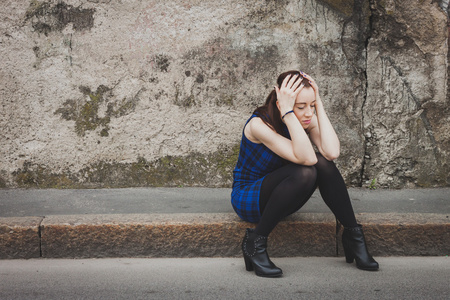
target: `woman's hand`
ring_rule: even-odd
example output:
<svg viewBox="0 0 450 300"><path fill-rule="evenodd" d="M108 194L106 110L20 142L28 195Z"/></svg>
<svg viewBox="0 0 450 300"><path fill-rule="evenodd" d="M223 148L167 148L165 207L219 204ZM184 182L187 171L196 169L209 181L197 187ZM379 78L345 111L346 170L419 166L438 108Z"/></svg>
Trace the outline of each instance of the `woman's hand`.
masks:
<svg viewBox="0 0 450 300"><path fill-rule="evenodd" d="M298 79L299 75L290 75L285 78L282 83L280 88L275 86L275 90L277 95L277 101L278 107L282 116L293 109L297 96L302 89L304 85L301 79Z"/></svg>
<svg viewBox="0 0 450 300"><path fill-rule="evenodd" d="M319 93L319 88L317 84L313 78L307 74L300 71L301 75L306 79L303 80L308 80L308 81L313 89L314 90L316 103L322 104L322 102Z"/></svg>

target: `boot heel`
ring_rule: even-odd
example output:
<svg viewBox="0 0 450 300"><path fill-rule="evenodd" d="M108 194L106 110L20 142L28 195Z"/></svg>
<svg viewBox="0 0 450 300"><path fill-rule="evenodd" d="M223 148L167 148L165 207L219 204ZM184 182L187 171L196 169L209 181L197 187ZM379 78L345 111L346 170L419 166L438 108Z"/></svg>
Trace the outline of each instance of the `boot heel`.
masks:
<svg viewBox="0 0 450 300"><path fill-rule="evenodd" d="M342 242L347 263L351 263L355 260L357 268L364 270L371 271L375 271L379 269L379 265L368 252L363 231L362 232L362 227L359 223L357 227L349 228L344 227L344 231L342 237Z"/></svg>
<svg viewBox="0 0 450 300"><path fill-rule="evenodd" d="M252 271L254 270L253 265L250 259L244 255L245 266L247 271Z"/></svg>
<svg viewBox="0 0 450 300"><path fill-rule="evenodd" d="M347 248L349 247L344 246L344 253L346 258L346 262L349 263L353 263L354 259L354 255L353 255L351 250L349 249Z"/></svg>
<svg viewBox="0 0 450 300"><path fill-rule="evenodd" d="M267 237L256 234L254 229L247 229L242 244L242 251L245 263L246 271L255 271L256 276L267 277L278 277L282 275L282 270L274 265L270 259L267 253Z"/></svg>

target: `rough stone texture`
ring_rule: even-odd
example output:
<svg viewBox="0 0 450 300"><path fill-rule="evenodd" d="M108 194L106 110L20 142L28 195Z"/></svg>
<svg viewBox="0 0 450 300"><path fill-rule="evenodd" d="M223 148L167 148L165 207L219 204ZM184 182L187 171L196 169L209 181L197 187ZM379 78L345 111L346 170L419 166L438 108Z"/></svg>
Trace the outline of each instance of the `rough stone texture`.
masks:
<svg viewBox="0 0 450 300"><path fill-rule="evenodd" d="M448 214L416 213L405 214L397 213L387 213L385 214L359 214L357 217L359 222L363 224L364 233L370 253L375 256L444 256L450 254L450 220ZM340 255L344 255L341 238L338 238L338 251Z"/></svg>
<svg viewBox="0 0 450 300"><path fill-rule="evenodd" d="M243 232L243 227L239 230L235 230L239 225L232 214L164 214L154 215L98 215L76 216L49 216L42 224L42 256L47 258L52 257L118 257L131 256L166 257L217 256L235 256L239 250L239 232Z"/></svg>
<svg viewBox="0 0 450 300"><path fill-rule="evenodd" d="M5 259L20 258L24 259L40 257L40 241L39 226L43 218L41 217L9 217L7 218L0 218L0 259Z"/></svg>
<svg viewBox="0 0 450 300"><path fill-rule="evenodd" d="M448 36L446 28L447 20L446 12L441 9L436 1L406 1L394 0L380 1L372 1L372 28L367 50L367 98L363 107L363 119L364 135L366 140L365 161L363 171L365 180L376 178L378 185L397 188L406 187L425 187L449 184L450 122L449 99L447 94L448 82L447 68Z"/></svg>
<svg viewBox="0 0 450 300"><path fill-rule="evenodd" d="M318 81L326 108L341 138L342 152L338 162L348 185L365 186L375 178L379 187L401 187L448 186L450 169L448 162L450 153L447 60L448 49L447 16L448 1L352 0L249 1L193 0L144 1L74 0L41 0L19 1L5 0L0 5L0 127L0 187L113 187L136 186L230 186L243 124L255 107L263 103L278 74L289 69L300 69L311 74Z"/></svg>
<svg viewBox="0 0 450 300"><path fill-rule="evenodd" d="M233 214L174 214L51 216L45 218L41 226L42 257L47 258L71 257L75 258L96 257L196 257L241 256L240 247L245 229L254 225L242 221ZM370 253L377 256L447 255L450 250L450 224L447 214L401 214L387 213L385 214L359 214L358 219L363 225ZM270 255L274 257L279 256L328 256L343 255L340 233L336 236L336 224L333 215L320 213L294 214L280 223L271 235L269 242Z"/></svg>
<svg viewBox="0 0 450 300"><path fill-rule="evenodd" d="M277 225L277 226L271 234L268 245L271 256L277 256L281 257L290 256L336 256L336 244L335 240L336 228L336 224L334 216L330 214L318 213L314 214L294 214Z"/></svg>
<svg viewBox="0 0 450 300"><path fill-rule="evenodd" d="M98 215L76 216L49 216L41 224L42 248L42 257L48 258L69 257L123 257L127 256L138 257L198 257L237 256L241 255L240 245L246 228L253 225L241 221L233 214L154 214L150 215ZM330 215L319 214L312 216L291 218L274 231L271 249L272 256L329 256L335 254L333 234L334 226L325 226L334 222Z"/></svg>

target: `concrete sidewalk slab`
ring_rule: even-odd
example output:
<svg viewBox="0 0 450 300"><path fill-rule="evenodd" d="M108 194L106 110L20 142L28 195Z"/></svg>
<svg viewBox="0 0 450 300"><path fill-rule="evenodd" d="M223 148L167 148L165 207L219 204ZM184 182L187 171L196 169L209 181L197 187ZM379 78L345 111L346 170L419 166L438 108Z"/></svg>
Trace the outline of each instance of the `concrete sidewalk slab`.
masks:
<svg viewBox="0 0 450 300"><path fill-rule="evenodd" d="M350 299L379 300L450 300L450 287L449 283L450 257L376 257L380 267L380 272L369 272L358 270L354 264L347 264L344 258L328 257L303 257L273 258L274 263L283 270L283 277L276 279L261 278L250 272L246 272L243 258L151 258L62 259L0 260L0 274L5 274L0 281L0 300L22 299L43 300L54 299L75 300L84 299L107 300L131 299L135 300L200 299L205 300L228 299L264 300L269 299L345 300Z"/></svg>
<svg viewBox="0 0 450 300"><path fill-rule="evenodd" d="M44 189L0 189L0 217L41 216L57 215L98 214L136 214L147 213L151 214L168 213L234 213L230 201L231 189L223 188L125 188L123 189L90 189L68 190ZM386 213L390 212L415 213L445 213L450 214L450 188L387 190L372 190L360 188L350 188L349 192L355 212L360 213ZM319 192L317 190L301 210L301 212L315 213L328 213L329 209L322 200Z"/></svg>

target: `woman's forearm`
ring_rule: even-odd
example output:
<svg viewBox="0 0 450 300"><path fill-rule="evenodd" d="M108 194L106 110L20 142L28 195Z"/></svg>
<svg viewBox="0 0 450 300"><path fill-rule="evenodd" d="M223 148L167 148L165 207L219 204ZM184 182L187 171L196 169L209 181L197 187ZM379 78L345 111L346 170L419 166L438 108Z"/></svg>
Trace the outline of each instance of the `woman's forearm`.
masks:
<svg viewBox="0 0 450 300"><path fill-rule="evenodd" d="M323 106L323 104L320 100L316 102L316 112L320 134L321 147L323 152L324 156L332 160L337 158L340 153L340 143L337 135L327 115Z"/></svg>
<svg viewBox="0 0 450 300"><path fill-rule="evenodd" d="M294 156L297 158L300 164L309 165L313 165L317 163L317 157L315 153L314 149L308 136L298 120L295 115L292 113L287 115L284 119L285 123L288 128L291 138Z"/></svg>

